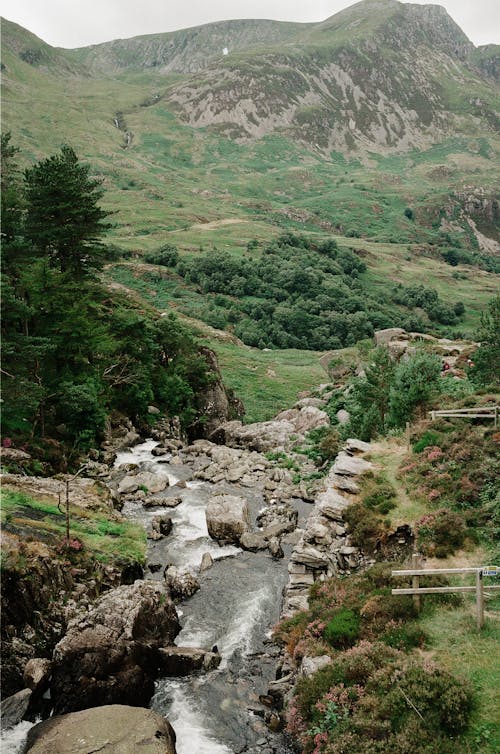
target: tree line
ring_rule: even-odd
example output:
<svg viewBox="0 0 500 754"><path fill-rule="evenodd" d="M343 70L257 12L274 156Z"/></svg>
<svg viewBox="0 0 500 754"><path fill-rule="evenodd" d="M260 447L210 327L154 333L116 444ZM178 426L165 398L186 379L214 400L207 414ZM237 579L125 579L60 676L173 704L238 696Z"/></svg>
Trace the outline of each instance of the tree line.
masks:
<svg viewBox="0 0 500 754"><path fill-rule="evenodd" d="M42 160L21 173L17 163L18 150L11 142L11 134L2 134L1 208L2 212L2 355L3 435L32 447L48 436L76 453L97 443L111 412L117 411L146 422L150 403L157 405L167 416L179 415L185 428L198 416L198 395L212 378L206 361L200 354L192 335L172 316L160 317L106 288L98 275L111 252L102 240L110 227L109 214L99 205L104 193L100 181L92 176L90 166L80 162L72 148L64 145L59 153Z"/></svg>

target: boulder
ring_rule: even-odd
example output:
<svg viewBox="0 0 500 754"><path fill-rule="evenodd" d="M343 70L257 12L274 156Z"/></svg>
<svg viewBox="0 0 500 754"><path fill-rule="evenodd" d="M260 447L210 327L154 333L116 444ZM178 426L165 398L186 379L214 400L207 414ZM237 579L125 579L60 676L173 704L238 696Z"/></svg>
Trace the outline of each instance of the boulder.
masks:
<svg viewBox="0 0 500 754"><path fill-rule="evenodd" d="M343 409L339 409L341 410L337 411L336 416L337 420L340 425L345 425L349 423L351 417L350 413L347 410Z"/></svg>
<svg viewBox="0 0 500 754"><path fill-rule="evenodd" d="M361 458L348 455L345 451L341 451L337 456L332 470L334 474L344 476L356 476L361 475L374 468L372 463Z"/></svg>
<svg viewBox="0 0 500 754"><path fill-rule="evenodd" d="M158 532L162 536L167 536L172 532L173 525L171 517L165 515L160 516L155 516L152 520L152 531Z"/></svg>
<svg viewBox="0 0 500 754"><path fill-rule="evenodd" d="M233 543L238 544L243 533L250 531L249 509L246 500L242 497L224 494L213 497L208 504L206 511L206 518L209 535L214 539L222 543Z"/></svg>
<svg viewBox="0 0 500 754"><path fill-rule="evenodd" d="M43 658L33 658L26 663L23 674L23 679L26 686L33 691L42 690L47 686L52 670L52 663L49 659Z"/></svg>
<svg viewBox="0 0 500 754"><path fill-rule="evenodd" d="M346 440L343 448L348 454L355 455L372 451L372 446L368 443L355 438L350 438Z"/></svg>
<svg viewBox="0 0 500 754"><path fill-rule="evenodd" d="M169 481L166 475L144 471L135 474L125 476L120 482L118 486L118 494L130 494L142 489L150 493L162 492L168 486Z"/></svg>
<svg viewBox="0 0 500 754"><path fill-rule="evenodd" d="M165 571L165 581L173 598L179 600L185 600L192 596L200 587L198 580L190 573L186 571L181 571L175 566L169 566Z"/></svg>
<svg viewBox="0 0 500 754"><path fill-rule="evenodd" d="M209 671L217 668L221 661L221 657L218 652L214 652L201 648L173 646L159 650L160 660L160 671L162 675L179 677L188 675L196 671L202 670Z"/></svg>
<svg viewBox="0 0 500 754"><path fill-rule="evenodd" d="M264 453L268 451L282 450L288 445L291 435L297 434L294 423L284 420L273 420L266 422L262 422L244 425L239 421L226 422L217 429L217 441L233 447L245 448ZM211 434L211 440L216 436Z"/></svg>
<svg viewBox="0 0 500 754"><path fill-rule="evenodd" d="M26 688L3 700L2 700L0 720L2 729L5 730L12 727L21 721L27 711L33 693L31 689Z"/></svg>
<svg viewBox="0 0 500 754"><path fill-rule="evenodd" d="M268 545L268 541L263 533L255 532L245 532L241 537L239 543L243 550L247 550L253 552L266 549Z"/></svg>
<svg viewBox="0 0 500 754"><path fill-rule="evenodd" d="M122 586L111 590L98 599L88 612L83 612L69 622L66 634L54 649L51 693L56 714L83 709L94 705L119 704L147 705L153 693L158 661L157 649L172 643L180 628L174 604L162 585L151 581L135 581L132 585Z"/></svg>
<svg viewBox="0 0 500 754"><path fill-rule="evenodd" d="M405 330L401 328L389 328L374 332L374 338L377 346L386 345L393 341L402 341L407 334Z"/></svg>
<svg viewBox="0 0 500 754"><path fill-rule="evenodd" d="M159 714L151 710L133 706L117 705L106 705L51 718L33 727L29 732L24 754L90 754L94 752L105 754L130 754L141 752L141 754L176 754L175 743L175 734L169 722Z"/></svg>
<svg viewBox="0 0 500 754"><path fill-rule="evenodd" d="M311 657L305 656L303 657L300 669L300 675L305 676L309 676L332 663L332 658L328 655L321 655L323 656Z"/></svg>

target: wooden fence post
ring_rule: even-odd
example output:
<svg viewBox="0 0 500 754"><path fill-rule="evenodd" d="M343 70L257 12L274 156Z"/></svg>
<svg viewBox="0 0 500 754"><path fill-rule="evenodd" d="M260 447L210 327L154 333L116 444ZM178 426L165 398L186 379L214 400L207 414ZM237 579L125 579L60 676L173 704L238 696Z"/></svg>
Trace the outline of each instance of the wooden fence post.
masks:
<svg viewBox="0 0 500 754"><path fill-rule="evenodd" d="M423 566L423 559L421 553L412 553L412 570L420 570ZM417 612L420 612L421 606L421 597L417 594L413 594L413 600L414 606ZM412 578L412 588L417 589L419 588L419 576L415 574Z"/></svg>
<svg viewBox="0 0 500 754"><path fill-rule="evenodd" d="M478 569L476 573L476 605L477 627L480 631L484 623L484 603L483 580L483 576L482 569Z"/></svg>

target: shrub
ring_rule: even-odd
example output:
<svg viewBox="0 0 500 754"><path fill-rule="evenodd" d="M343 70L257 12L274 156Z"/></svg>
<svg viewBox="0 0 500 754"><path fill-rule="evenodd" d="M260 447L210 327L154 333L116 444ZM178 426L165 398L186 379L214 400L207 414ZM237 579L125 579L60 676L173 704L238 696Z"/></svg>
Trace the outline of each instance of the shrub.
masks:
<svg viewBox="0 0 500 754"><path fill-rule="evenodd" d="M435 446L439 445L440 436L439 433L431 430L427 430L417 442L413 446L413 451L416 453L420 453L429 446Z"/></svg>
<svg viewBox="0 0 500 754"><path fill-rule="evenodd" d="M359 614L349 609L340 609L327 624L323 634L326 641L336 648L343 648L351 646L355 642L359 635L360 623L360 618Z"/></svg>
<svg viewBox="0 0 500 754"><path fill-rule="evenodd" d="M457 513L444 508L433 513L426 515L416 523L417 533L417 542L420 549L424 554L440 557L446 557L464 544L467 532L466 525L463 518Z"/></svg>
<svg viewBox="0 0 500 754"><path fill-rule="evenodd" d="M349 532L352 544L365 550L374 551L378 543L383 539L387 529L387 524L382 520L373 512L369 510L361 503L356 503L349 506L344 512L344 518L349 526Z"/></svg>

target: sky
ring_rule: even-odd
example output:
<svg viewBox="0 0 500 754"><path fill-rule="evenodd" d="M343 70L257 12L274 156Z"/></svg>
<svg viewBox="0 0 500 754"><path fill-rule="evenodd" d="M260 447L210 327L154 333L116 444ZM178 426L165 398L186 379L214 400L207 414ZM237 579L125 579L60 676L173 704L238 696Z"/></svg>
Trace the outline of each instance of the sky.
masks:
<svg viewBox="0 0 500 754"><path fill-rule="evenodd" d="M267 19L302 22L318 22L353 4L353 0L248 0L2 0L1 12L4 17L19 24L54 46L70 48L79 47L120 38L177 30L216 21L240 18ZM449 14L475 44L500 43L500 2L496 0L439 0L436 4L444 6ZM428 4L423 0L412 0L420 4Z"/></svg>

